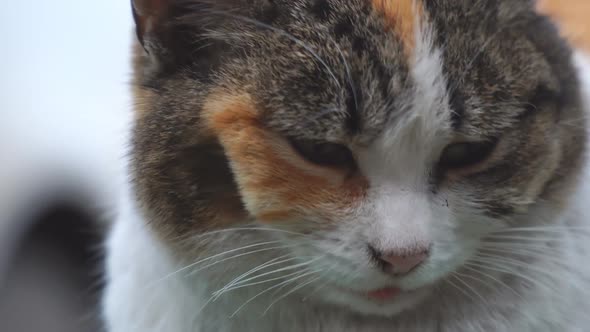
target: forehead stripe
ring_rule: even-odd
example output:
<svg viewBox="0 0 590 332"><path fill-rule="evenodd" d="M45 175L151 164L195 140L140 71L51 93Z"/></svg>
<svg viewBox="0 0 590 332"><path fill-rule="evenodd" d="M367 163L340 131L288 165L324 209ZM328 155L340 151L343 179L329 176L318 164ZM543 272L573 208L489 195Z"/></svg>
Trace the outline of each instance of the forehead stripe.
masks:
<svg viewBox="0 0 590 332"><path fill-rule="evenodd" d="M424 9L420 0L372 0L372 4L375 9L376 10L384 15L393 31L402 42L405 50L408 55L413 54L416 44L416 30L418 23L422 21L424 13Z"/></svg>

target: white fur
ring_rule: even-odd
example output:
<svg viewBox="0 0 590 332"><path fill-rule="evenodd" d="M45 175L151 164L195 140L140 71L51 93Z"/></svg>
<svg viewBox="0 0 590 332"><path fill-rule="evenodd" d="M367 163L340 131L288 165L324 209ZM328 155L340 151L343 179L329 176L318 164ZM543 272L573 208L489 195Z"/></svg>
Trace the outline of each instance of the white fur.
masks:
<svg viewBox="0 0 590 332"><path fill-rule="evenodd" d="M555 245L533 264L509 268L515 273L534 278L533 285L525 278L501 278L499 271L488 271L483 283L475 281L469 271L460 270L464 278L441 283L435 288L429 285L459 267L477 247L479 237L491 230L490 221L483 217L473 218L469 206L453 215L435 201L427 200L422 166L445 137L444 120L449 110L440 107L446 101L438 51L431 49L428 34L423 34L417 51L415 78L418 83L415 99L406 101L413 117L404 120L409 130L398 128L365 152L360 163L374 185L371 202L355 211L355 219L343 221L340 229L301 237L282 229L219 232L210 236L217 251L208 255L249 245L254 249L259 242L270 242L253 255L239 250L203 262L219 264L204 268L202 263L186 269L187 262L177 257L152 233L131 199L126 198L122 206L122 212L109 241L108 286L104 301L104 310L109 332L297 331L585 331L590 322L586 316L590 309L590 269L586 263L590 244L576 227L588 227L589 217L587 203L590 199L590 170L588 166L566 214L556 215L550 207L540 204L531 211L527 219L539 225L549 218L553 226L564 226ZM387 249L403 249L421 243L432 244L432 255L424 265L407 277L394 279L371 267L364 251L367 242L377 244ZM284 268L282 275L299 271L292 264L302 264L309 269L295 282L279 288L281 281L263 283L226 292L212 302L212 294L252 268L265 263ZM352 290L365 291L388 286L400 287L408 292L393 303L380 305L355 294ZM412 141L418 150L404 151L396 145L399 140ZM587 93L589 88L590 66L581 67ZM195 236L195 246L210 238ZM459 196L447 193L450 200L461 200ZM384 151L395 151L403 155L390 155ZM330 242L329 237L340 239L336 244ZM234 259L229 258L238 253L244 254ZM290 261L288 253L298 258ZM275 244L274 250L263 250ZM308 287L296 288L308 282ZM282 256L286 261L279 265Z"/></svg>

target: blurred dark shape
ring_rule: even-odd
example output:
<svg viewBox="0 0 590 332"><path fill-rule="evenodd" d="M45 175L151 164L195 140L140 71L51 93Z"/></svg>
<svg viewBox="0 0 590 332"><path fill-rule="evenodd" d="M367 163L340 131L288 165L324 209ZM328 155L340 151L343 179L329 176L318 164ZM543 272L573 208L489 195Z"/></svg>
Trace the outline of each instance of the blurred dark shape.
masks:
<svg viewBox="0 0 590 332"><path fill-rule="evenodd" d="M7 272L4 276L0 275L0 331L13 332L91 332L100 331L100 318L98 312L99 294L102 284L102 231L94 214L75 204L63 202L51 205L32 220L31 227L25 234L7 264Z"/></svg>

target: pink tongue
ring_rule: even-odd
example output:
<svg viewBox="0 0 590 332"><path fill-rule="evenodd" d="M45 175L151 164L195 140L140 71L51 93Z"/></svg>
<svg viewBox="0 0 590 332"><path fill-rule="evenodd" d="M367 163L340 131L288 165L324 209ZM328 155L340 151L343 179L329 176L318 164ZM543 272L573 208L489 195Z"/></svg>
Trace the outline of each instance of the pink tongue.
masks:
<svg viewBox="0 0 590 332"><path fill-rule="evenodd" d="M382 288L384 289L380 289L373 291L372 291L367 294L369 298L376 300L380 300L382 301L389 300L398 295L401 291L400 289L396 288Z"/></svg>

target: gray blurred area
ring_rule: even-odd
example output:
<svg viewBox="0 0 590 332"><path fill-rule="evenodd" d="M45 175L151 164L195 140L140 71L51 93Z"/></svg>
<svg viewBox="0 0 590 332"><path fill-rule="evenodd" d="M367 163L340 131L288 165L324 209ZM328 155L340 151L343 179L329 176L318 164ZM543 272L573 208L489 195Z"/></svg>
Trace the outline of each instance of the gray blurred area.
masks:
<svg viewBox="0 0 590 332"><path fill-rule="evenodd" d="M100 322L97 308L101 282L100 272L102 263L99 247L101 240L101 231L90 226L93 222L92 217L75 206L64 204L54 206L35 219L31 229L27 231L7 265L7 271L3 276L0 286L0 319L1 331L34 331L55 332L100 331Z"/></svg>
<svg viewBox="0 0 590 332"><path fill-rule="evenodd" d="M0 57L0 193L0 332L89 332L100 331L98 303L103 277L103 257L104 235L116 215L119 188L125 179L121 166L126 152L125 136L130 119L129 51L133 34L129 0L82 1L78 0L57 0L53 1L10 1L3 3L0 12L0 31L2 38Z"/></svg>

